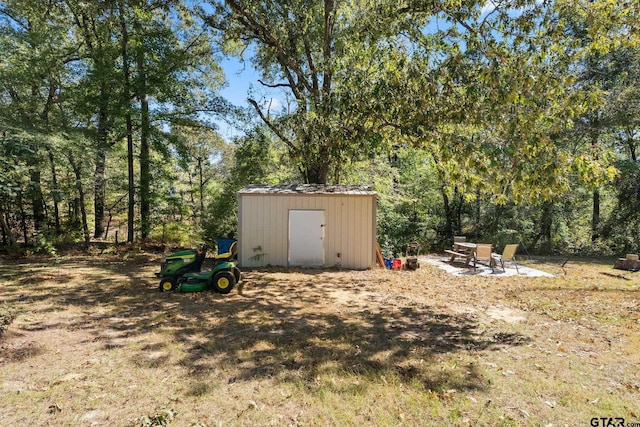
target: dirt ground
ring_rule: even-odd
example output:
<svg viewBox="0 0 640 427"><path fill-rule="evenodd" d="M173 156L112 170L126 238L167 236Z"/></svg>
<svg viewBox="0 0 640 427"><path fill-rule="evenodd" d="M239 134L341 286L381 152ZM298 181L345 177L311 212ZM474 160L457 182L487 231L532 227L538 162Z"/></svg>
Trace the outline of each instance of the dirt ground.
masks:
<svg viewBox="0 0 640 427"><path fill-rule="evenodd" d="M133 255L64 256L57 259L30 258L0 261L0 306L14 318L0 338L0 426L267 425L589 425L593 417L624 418L626 423L640 422L640 273L613 270L608 262L548 260L528 263L556 277L500 277L454 276L426 262L416 271L369 270L365 271L268 269L243 271L243 280L228 296L215 293L160 293L153 273L158 270L161 254L140 253Z"/></svg>

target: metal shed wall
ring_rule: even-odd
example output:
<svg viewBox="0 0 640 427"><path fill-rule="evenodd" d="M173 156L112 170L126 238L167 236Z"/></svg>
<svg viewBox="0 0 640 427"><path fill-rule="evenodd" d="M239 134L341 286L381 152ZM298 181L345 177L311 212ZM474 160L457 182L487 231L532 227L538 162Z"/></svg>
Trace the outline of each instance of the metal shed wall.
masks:
<svg viewBox="0 0 640 427"><path fill-rule="evenodd" d="M345 268L364 269L372 267L375 263L376 251L376 194L372 192L368 194L316 194L244 193L239 192L239 228L238 232L239 248L239 262L242 267L257 267L269 265L280 266L288 266L289 246L289 210L324 210L324 258L326 267L340 266Z"/></svg>

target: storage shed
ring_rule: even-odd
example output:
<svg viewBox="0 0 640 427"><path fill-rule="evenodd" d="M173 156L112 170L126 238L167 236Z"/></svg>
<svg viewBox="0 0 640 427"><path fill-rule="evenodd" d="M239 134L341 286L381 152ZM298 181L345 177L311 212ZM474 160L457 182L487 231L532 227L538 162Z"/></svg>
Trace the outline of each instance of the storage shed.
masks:
<svg viewBox="0 0 640 427"><path fill-rule="evenodd" d="M376 263L376 207L377 193L368 187L358 186L294 185L253 185L238 191L238 244L238 259L241 267L280 266L326 267L340 267L354 269L368 269Z"/></svg>

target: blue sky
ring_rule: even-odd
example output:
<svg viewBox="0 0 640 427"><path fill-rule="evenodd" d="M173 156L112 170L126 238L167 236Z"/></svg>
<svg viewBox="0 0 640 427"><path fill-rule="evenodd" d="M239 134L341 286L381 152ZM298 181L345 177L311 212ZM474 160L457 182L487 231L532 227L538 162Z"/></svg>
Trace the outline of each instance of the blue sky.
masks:
<svg viewBox="0 0 640 427"><path fill-rule="evenodd" d="M279 90L266 88L259 83L260 73L253 67L248 57L244 62L234 57L227 57L220 64L224 71L227 84L220 92L220 95L236 106L241 107L248 107L249 111L253 111L253 107L247 102L247 98L251 97L266 107L270 102L272 111L280 111L284 97L284 93L282 89ZM219 132L225 139L229 140L235 136L242 135L242 132L229 124L221 121L216 121L220 127Z"/></svg>

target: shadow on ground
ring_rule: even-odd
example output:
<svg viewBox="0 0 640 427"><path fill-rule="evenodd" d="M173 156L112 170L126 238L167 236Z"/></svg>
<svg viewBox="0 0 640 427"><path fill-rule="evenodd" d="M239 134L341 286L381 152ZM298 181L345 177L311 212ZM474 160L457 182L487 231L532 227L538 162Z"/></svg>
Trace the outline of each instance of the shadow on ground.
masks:
<svg viewBox="0 0 640 427"><path fill-rule="evenodd" d="M277 270L243 271L243 283L226 296L207 291L195 294L159 293L154 275L158 259L154 256L139 256L126 261L86 257L46 266L17 262L0 266L0 274L16 278L6 289L0 302L16 306L23 310L38 310L43 314L74 308L83 314L69 320L67 328L90 330L106 350L127 345L128 340L153 332L167 334L167 340L180 341L186 350L180 362L196 380L205 371L225 366L235 372L229 382L277 376L286 380L311 384L320 375L327 372L345 372L357 375L387 375L392 371L401 381L412 382L417 381L432 390L484 388L485 382L477 366L467 362L453 373L439 368L438 361L462 351L473 352L522 345L530 340L525 336L506 332L492 333L483 332L472 314L455 314L391 293L379 292L373 272L295 271ZM160 343L142 347L138 353L159 354L152 358L130 355L132 363L151 367L170 363ZM56 327L54 320L33 327Z"/></svg>

